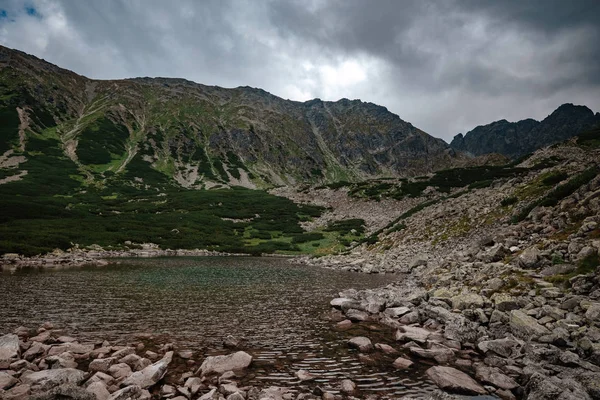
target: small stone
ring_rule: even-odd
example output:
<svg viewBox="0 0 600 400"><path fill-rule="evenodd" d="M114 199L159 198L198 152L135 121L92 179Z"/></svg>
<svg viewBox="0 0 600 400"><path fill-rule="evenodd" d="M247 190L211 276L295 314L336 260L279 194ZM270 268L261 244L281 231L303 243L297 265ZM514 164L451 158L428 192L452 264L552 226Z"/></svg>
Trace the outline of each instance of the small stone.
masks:
<svg viewBox="0 0 600 400"><path fill-rule="evenodd" d="M402 357L399 357L394 361L393 366L397 369L407 369L411 367L414 363L412 361Z"/></svg>
<svg viewBox="0 0 600 400"><path fill-rule="evenodd" d="M316 378L315 376L311 374L306 370L300 369L302 370L298 370L295 375L301 382L310 381L314 380Z"/></svg>
<svg viewBox="0 0 600 400"><path fill-rule="evenodd" d="M375 343L375 348L379 350L388 355L393 355L398 353L398 351L391 346L381 343L377 343L376 345Z"/></svg>
<svg viewBox="0 0 600 400"><path fill-rule="evenodd" d="M342 393L349 394L353 394L356 389L356 385L352 380L348 379L345 379L341 381L340 386L340 390Z"/></svg>

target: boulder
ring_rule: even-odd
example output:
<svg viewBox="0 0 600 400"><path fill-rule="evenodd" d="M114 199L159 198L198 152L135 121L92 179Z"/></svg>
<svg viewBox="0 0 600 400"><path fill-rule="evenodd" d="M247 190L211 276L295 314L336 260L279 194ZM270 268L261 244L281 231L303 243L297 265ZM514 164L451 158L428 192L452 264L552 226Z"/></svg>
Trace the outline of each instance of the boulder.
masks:
<svg viewBox="0 0 600 400"><path fill-rule="evenodd" d="M132 400L139 399L143 393L142 389L138 386L129 386L121 389L113 393L107 400Z"/></svg>
<svg viewBox="0 0 600 400"><path fill-rule="evenodd" d="M455 296L451 298L452 306L453 309L463 310L466 309L482 308L484 305L484 301L483 297L477 294L473 293L464 293Z"/></svg>
<svg viewBox="0 0 600 400"><path fill-rule="evenodd" d="M397 369L407 369L411 367L414 363L412 361L402 357L398 357L393 363L393 366Z"/></svg>
<svg viewBox="0 0 600 400"><path fill-rule="evenodd" d="M30 400L58 400L56 399L65 400L98 400L95 395L89 392L83 388L73 384L65 384L55 387L45 392L34 395L30 397Z"/></svg>
<svg viewBox="0 0 600 400"><path fill-rule="evenodd" d="M5 372L0 371L0 390L6 390L15 385L18 381L18 380L11 375Z"/></svg>
<svg viewBox="0 0 600 400"><path fill-rule="evenodd" d="M30 362L34 360L36 358L44 355L48 346L38 342L33 342L33 344L27 350L23 355L23 358Z"/></svg>
<svg viewBox="0 0 600 400"><path fill-rule="evenodd" d="M3 393L1 391L0 393L2 396L2 400L27 400L30 398L31 390L30 386L26 384L22 384L13 387Z"/></svg>
<svg viewBox="0 0 600 400"><path fill-rule="evenodd" d="M516 381L507 375L503 374L501 370L497 368L481 365L476 368L476 377L478 381L489 384L501 389L510 390L517 388L519 386Z"/></svg>
<svg viewBox="0 0 600 400"><path fill-rule="evenodd" d="M108 372L111 376L117 380L121 380L126 378L132 374L132 370L131 369L127 364L123 363L118 363L120 364L115 364L110 367L108 371Z"/></svg>
<svg viewBox="0 0 600 400"><path fill-rule="evenodd" d="M0 369L8 369L11 363L12 363L20 358L20 352L19 339L17 335L13 334L8 334L0 337Z"/></svg>
<svg viewBox="0 0 600 400"><path fill-rule="evenodd" d="M30 385L32 391L47 391L57 386L65 384L73 384L77 385L83 381L85 377L85 372L72 368L63 368L61 369L52 369L35 372L22 376L21 381L25 384Z"/></svg>
<svg viewBox="0 0 600 400"><path fill-rule="evenodd" d="M445 364L449 362L454 359L454 352L450 349L442 345L437 345L433 347L428 349L423 349L419 347L412 347L409 349L410 353L417 356L422 358L433 359L439 363Z"/></svg>
<svg viewBox="0 0 600 400"><path fill-rule="evenodd" d="M526 314L520 310L513 310L510 314L510 322L509 322L511 331L515 336L524 340L527 340L550 334L550 331L546 328L538 323L537 320Z"/></svg>
<svg viewBox="0 0 600 400"><path fill-rule="evenodd" d="M503 338L501 339L491 340L487 341L483 341L478 344L478 348L485 353L493 352L500 356L505 358L509 358L519 353L519 350L523 343L511 338Z"/></svg>
<svg viewBox="0 0 600 400"><path fill-rule="evenodd" d="M94 344L89 344L83 345L85 344L71 343L66 343L59 345L50 347L48 351L49 356L55 355L59 355L65 352L69 352L73 354L83 354L92 352L94 349Z"/></svg>
<svg viewBox="0 0 600 400"><path fill-rule="evenodd" d="M258 396L258 400L283 400L284 396L290 390L287 388L272 386L262 390L261 391Z"/></svg>
<svg viewBox="0 0 600 400"><path fill-rule="evenodd" d="M503 312L515 310L519 308L519 307L515 298L505 293L496 293L490 298L494 304L496 309Z"/></svg>
<svg viewBox="0 0 600 400"><path fill-rule="evenodd" d="M237 352L229 355L214 356L210 356L205 359L200 368L201 376L204 376L213 373L221 374L227 371L231 371L244 369L248 367L252 361L252 356L247 353L242 351Z"/></svg>
<svg viewBox="0 0 600 400"><path fill-rule="evenodd" d="M412 341L423 344L427 341L432 332L425 329L419 327L407 326L403 326L396 331L395 338L396 341Z"/></svg>
<svg viewBox="0 0 600 400"><path fill-rule="evenodd" d="M406 307L392 307L394 308L389 308L385 309L384 313L392 317L397 318L402 316L410 312L411 310L410 308Z"/></svg>
<svg viewBox="0 0 600 400"><path fill-rule="evenodd" d="M90 362L88 369L92 372L108 372L109 368L114 364L116 363L116 359L114 357L110 357L108 358L100 359L96 359Z"/></svg>
<svg viewBox="0 0 600 400"><path fill-rule="evenodd" d="M100 381L91 384L87 386L86 390L91 393L95 396L96 400L106 400L110 397L110 393L104 383Z"/></svg>
<svg viewBox="0 0 600 400"><path fill-rule="evenodd" d="M519 266L526 269L530 269L535 268L540 258L540 251L537 247L533 246L524 250L518 257L518 262Z"/></svg>
<svg viewBox="0 0 600 400"><path fill-rule="evenodd" d="M354 322L368 321L369 317L369 313L356 309L349 309L346 313L346 317L350 320Z"/></svg>
<svg viewBox="0 0 600 400"><path fill-rule="evenodd" d="M592 303L588 308L585 314L585 318L593 322L600 322L600 303Z"/></svg>
<svg viewBox="0 0 600 400"><path fill-rule="evenodd" d="M372 343L370 339L366 337L355 337L348 340L348 345L351 347L356 348L360 351L363 352L373 351L373 347Z"/></svg>
<svg viewBox="0 0 600 400"><path fill-rule="evenodd" d="M443 390L453 393L471 395L482 395L488 392L474 380L466 374L454 368L441 366L435 366L430 368L426 372L427 376L439 387Z"/></svg>
<svg viewBox="0 0 600 400"><path fill-rule="evenodd" d="M139 371L135 372L125 379L121 385L124 386L138 386L143 389L146 389L156 384L159 380L163 378L167 371L167 369L173 358L173 352L171 351L166 353L163 359Z"/></svg>

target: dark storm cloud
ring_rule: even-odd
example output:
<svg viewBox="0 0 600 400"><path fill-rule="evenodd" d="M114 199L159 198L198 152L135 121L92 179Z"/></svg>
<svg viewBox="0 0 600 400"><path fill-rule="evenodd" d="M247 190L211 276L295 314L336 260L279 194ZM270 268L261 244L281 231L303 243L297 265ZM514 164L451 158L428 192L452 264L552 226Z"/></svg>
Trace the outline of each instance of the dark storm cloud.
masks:
<svg viewBox="0 0 600 400"><path fill-rule="evenodd" d="M282 97L303 100L315 97L332 100L343 97L358 98L383 105L425 131L448 140L458 132L502 118L516 120L528 117L543 118L564 101L585 104L597 111L600 107L600 3L594 0L565 1L561 0L498 1L488 0L377 0L274 0L252 1L236 0L176 1L142 0L87 2L71 0L6 0L0 3L0 43L29 52L82 74L102 79L138 76L163 76L182 77L203 83L229 87L247 85L260 87Z"/></svg>

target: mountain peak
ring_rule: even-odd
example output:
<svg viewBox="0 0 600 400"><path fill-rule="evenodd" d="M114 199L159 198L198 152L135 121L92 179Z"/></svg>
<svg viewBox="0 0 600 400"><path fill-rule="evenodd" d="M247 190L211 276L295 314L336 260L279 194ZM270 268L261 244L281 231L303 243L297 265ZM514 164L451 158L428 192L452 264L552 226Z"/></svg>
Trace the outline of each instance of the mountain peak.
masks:
<svg viewBox="0 0 600 400"><path fill-rule="evenodd" d="M516 122L509 122L503 119L486 125L480 126L460 137L456 136L449 146L456 149L468 152L475 155L480 155L492 153L498 153L512 158L516 158L534 151L539 148L565 140L578 134L583 130L600 122L600 117L596 115L586 106L574 105L570 103L565 103L560 106L541 122L531 119L526 119Z"/></svg>

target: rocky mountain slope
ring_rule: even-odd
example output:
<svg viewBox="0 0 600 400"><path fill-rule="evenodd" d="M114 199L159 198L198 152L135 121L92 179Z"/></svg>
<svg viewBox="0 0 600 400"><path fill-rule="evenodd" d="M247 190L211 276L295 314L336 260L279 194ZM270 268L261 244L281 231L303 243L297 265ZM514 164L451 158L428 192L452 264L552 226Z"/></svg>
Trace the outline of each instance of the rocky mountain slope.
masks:
<svg viewBox="0 0 600 400"><path fill-rule="evenodd" d="M584 106L576 106L572 104L563 104L550 115L540 122L532 119L527 119L516 122L510 122L503 120L480 126L464 134L457 134L449 145L454 149L467 152L477 156L490 153L498 153L514 159L532 152L543 147L566 140L589 128L600 125L600 113L595 114L588 108Z"/></svg>
<svg viewBox="0 0 600 400"><path fill-rule="evenodd" d="M451 393L492 394L503 399L599 399L600 362L600 129L579 136L564 143L539 150L525 160L493 171L496 177L483 184L471 184L442 191L443 187L436 182L418 194L418 205L406 204L402 215L345 254L302 260L310 264L372 273L393 272L406 274L401 283L363 292L345 291L331 305L339 309L340 329L356 323L377 321L394 329L400 358L394 363L395 368L406 369L425 360L436 365L426 373L440 388ZM387 188L376 195L386 198L391 192Z"/></svg>
<svg viewBox="0 0 600 400"><path fill-rule="evenodd" d="M229 89L198 84L183 79L149 78L103 81L89 79L18 51L0 47L0 121L3 127L0 133L0 154L11 152L27 159L35 156L36 149L31 139L52 142L53 148L64 153L86 181L105 184L128 171L150 169L173 179L183 187L208 188L217 185L235 185L253 188L300 182L329 182L343 180L357 180L377 176L412 176L451 166L459 158L442 140L434 138L380 106L355 100L323 101L316 99L302 103L281 99L262 90L248 87Z"/></svg>

